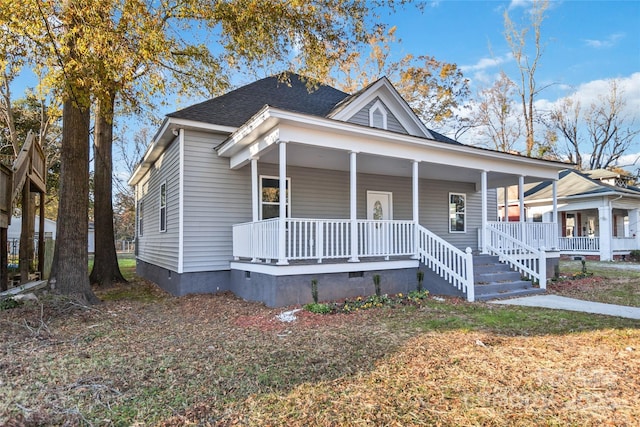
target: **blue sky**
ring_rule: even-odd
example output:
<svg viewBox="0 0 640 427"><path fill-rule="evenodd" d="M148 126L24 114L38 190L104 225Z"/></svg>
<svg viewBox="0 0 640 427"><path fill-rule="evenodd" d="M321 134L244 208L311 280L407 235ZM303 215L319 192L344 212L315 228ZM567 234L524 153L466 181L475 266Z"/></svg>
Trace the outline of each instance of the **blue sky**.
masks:
<svg viewBox="0 0 640 427"><path fill-rule="evenodd" d="M541 109L549 109L559 99L576 90L584 105L588 105L607 89L607 79L619 78L628 100L627 113L636 118L636 126L640 126L640 1L587 1L565 0L551 2L542 27L543 52L536 75L539 87L548 86L538 97L537 106ZM396 37L402 41L394 47L394 55L398 58L408 53L432 56L439 60L457 64L470 80L473 92L490 85L502 69L513 79L518 79L518 73L504 37L503 11L508 10L514 22L525 23L531 5L530 0L492 1L424 1L422 13L413 6L400 7L394 13L380 12L380 17L388 26L397 26ZM160 116L199 100L183 99L158 110ZM627 158L634 159L640 151L640 141L636 141ZM22 78L14 86L14 95L18 96L25 82ZM248 76L237 76L236 82L248 82Z"/></svg>
<svg viewBox="0 0 640 427"><path fill-rule="evenodd" d="M610 79L619 79L627 100L626 114L635 120L636 127L640 126L640 1L565 1L551 1L542 25L541 37L543 50L536 74L537 87L546 87L538 96L536 105L539 110L549 110L560 98L576 93L585 107L605 93ZM502 69L516 82L519 74L504 35L504 11L508 11L514 23L526 25L531 5L530 0L496 1L462 1L444 0L425 2L422 14L409 7L381 17L387 24L397 26L396 36L402 41L398 55L407 53L431 55L439 60L458 64L469 79L474 92L491 85ZM631 163L640 153L640 142L638 138L620 164Z"/></svg>

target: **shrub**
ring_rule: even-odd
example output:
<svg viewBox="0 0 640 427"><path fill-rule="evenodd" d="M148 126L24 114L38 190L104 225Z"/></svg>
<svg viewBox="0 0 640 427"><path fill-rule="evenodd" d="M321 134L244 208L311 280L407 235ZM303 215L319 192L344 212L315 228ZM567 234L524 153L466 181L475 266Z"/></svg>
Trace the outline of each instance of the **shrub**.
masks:
<svg viewBox="0 0 640 427"><path fill-rule="evenodd" d="M320 314L327 314L331 312L332 308L327 304L325 304L315 303L305 304L304 309L313 313Z"/></svg>
<svg viewBox="0 0 640 427"><path fill-rule="evenodd" d="M318 283L317 279L312 279L311 282L311 291L314 304L318 304Z"/></svg>
<svg viewBox="0 0 640 427"><path fill-rule="evenodd" d="M376 274L377 275L373 275L373 280L375 288L375 295L378 297L382 296L381 295L380 283L381 279L380 275Z"/></svg>
<svg viewBox="0 0 640 427"><path fill-rule="evenodd" d="M417 282L418 282L417 286L417 290L418 292L422 292L423 283L424 279L424 273L422 270L418 270L417 273Z"/></svg>
<svg viewBox="0 0 640 427"><path fill-rule="evenodd" d="M19 301L12 298L7 298L5 299L1 299L0 302L0 310L6 310L15 308L23 304Z"/></svg>

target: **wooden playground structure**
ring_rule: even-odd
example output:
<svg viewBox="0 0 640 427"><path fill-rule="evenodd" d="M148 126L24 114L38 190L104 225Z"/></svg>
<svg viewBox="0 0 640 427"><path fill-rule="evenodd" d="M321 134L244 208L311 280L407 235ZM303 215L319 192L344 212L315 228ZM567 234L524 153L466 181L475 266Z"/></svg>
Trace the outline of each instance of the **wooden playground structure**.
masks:
<svg viewBox="0 0 640 427"><path fill-rule="evenodd" d="M8 236L7 231L13 212L13 202L21 193L22 217L22 223L19 253L19 283L23 284L33 280L42 278L44 267L44 222L45 218L44 211L46 188L46 174L47 170L45 153L33 134L29 133L23 146L11 167L0 163L0 291L8 290L9 280L8 257ZM38 251L37 267L34 266L34 226L36 213L34 207L34 195L39 198L39 229L37 245Z"/></svg>

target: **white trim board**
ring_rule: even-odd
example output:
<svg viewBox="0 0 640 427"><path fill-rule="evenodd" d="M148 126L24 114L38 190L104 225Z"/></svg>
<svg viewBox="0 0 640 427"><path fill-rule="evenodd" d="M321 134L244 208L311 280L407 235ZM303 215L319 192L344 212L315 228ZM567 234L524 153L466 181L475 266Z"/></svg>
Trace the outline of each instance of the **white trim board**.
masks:
<svg viewBox="0 0 640 427"><path fill-rule="evenodd" d="M396 269L415 268L419 267L419 260L399 260L395 261L368 262L346 263L309 264L291 265L283 266L279 265L243 262L230 262L230 268L233 270L246 271L271 275L274 276L287 276L330 273L345 273L363 271L392 270Z"/></svg>

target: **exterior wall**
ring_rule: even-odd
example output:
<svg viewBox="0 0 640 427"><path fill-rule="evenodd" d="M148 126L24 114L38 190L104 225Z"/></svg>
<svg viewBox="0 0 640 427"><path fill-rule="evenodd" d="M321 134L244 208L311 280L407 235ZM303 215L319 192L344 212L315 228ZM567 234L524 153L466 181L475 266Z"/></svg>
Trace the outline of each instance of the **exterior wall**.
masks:
<svg viewBox="0 0 640 427"><path fill-rule="evenodd" d="M161 288L175 296L182 296L187 294L202 293L214 293L229 290L230 276L229 270L217 271L207 271L179 274L174 271L138 259L136 263L136 274L158 284Z"/></svg>
<svg viewBox="0 0 640 427"><path fill-rule="evenodd" d="M143 202L143 230L142 235L137 234L137 259L178 272L179 222L180 158L180 143L176 138L155 163L144 178L136 186L137 203ZM160 185L166 181L166 204L167 226L165 232L160 232L159 210L160 204ZM136 222L136 230L138 230L138 222Z"/></svg>
<svg viewBox="0 0 640 427"><path fill-rule="evenodd" d="M371 106L380 99L377 97L349 119L348 122L365 126L370 126L369 115L369 111ZM408 134L408 132L400 123L396 117L392 113L390 109L385 105L385 107L387 114L387 129L391 131L406 134Z"/></svg>
<svg viewBox="0 0 640 427"><path fill-rule="evenodd" d="M184 181L184 229L183 248L184 253L183 272L227 270L232 259L232 225L252 220L251 203L251 178L250 167L234 170L229 170L229 159L218 157L213 148L227 136L186 130L184 153L185 160Z"/></svg>
<svg viewBox="0 0 640 427"><path fill-rule="evenodd" d="M427 228L461 249L468 247L475 249L478 245L478 230L481 225L481 193L475 190L475 184L421 179L419 183L420 198L419 199L420 223ZM331 171L307 168L287 167L287 176L291 178L291 216L299 218L349 219L349 172ZM412 189L411 178L365 174L359 173L357 179L357 213L359 219L366 219L366 190L384 191L393 192L393 219L398 220L412 220ZM448 202L449 192L465 193L467 201L467 216L466 233L449 233ZM497 206L497 195L495 190L490 189L488 196L488 221L496 221L497 211L490 207ZM278 165L274 164L258 163L259 175L278 176Z"/></svg>
<svg viewBox="0 0 640 427"><path fill-rule="evenodd" d="M370 271L362 272L362 277L350 277L349 273L333 273L287 276L273 276L266 274L252 272L248 275L245 271L237 270L231 270L231 290L238 296L247 300L264 302L267 306L276 307L305 304L313 302L311 292L311 279L318 279L318 291L319 301L333 301L375 294L373 275L379 274L381 278L381 293L386 294L406 293L416 289L417 284L416 267L390 270Z"/></svg>

